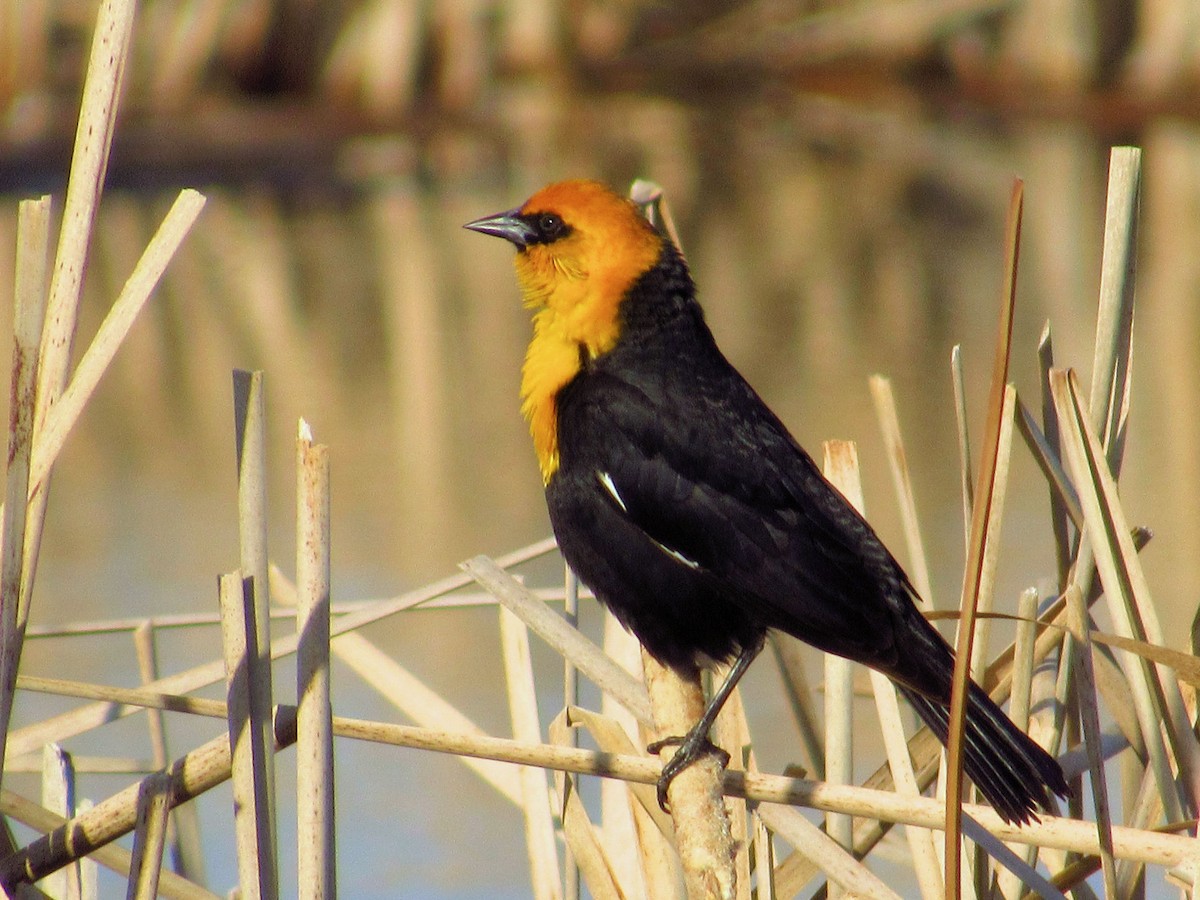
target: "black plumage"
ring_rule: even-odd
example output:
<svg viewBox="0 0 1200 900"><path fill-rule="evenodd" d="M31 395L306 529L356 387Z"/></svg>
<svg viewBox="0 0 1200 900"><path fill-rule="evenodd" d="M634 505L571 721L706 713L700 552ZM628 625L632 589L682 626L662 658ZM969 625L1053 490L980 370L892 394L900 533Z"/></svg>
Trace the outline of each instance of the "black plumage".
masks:
<svg viewBox="0 0 1200 900"><path fill-rule="evenodd" d="M779 629L825 651L866 664L890 676L936 735L945 743L954 659L951 648L918 611L914 586L870 526L824 477L806 452L718 349L703 316L687 266L672 244L656 233L630 203L596 182L571 181L547 186L519 208L471 223L472 230L504 238L518 247L516 269L526 304L537 312L521 384L526 414L545 483L549 513L562 553L577 574L660 662L686 672L714 661L735 661L730 674L659 780L660 803L672 778L707 748L707 731L729 690L749 665L770 629ZM1069 791L1058 762L1018 729L978 686L969 690L963 768L1004 819L1022 823Z"/></svg>
<svg viewBox="0 0 1200 900"><path fill-rule="evenodd" d="M658 264L636 281L620 308L620 341L606 354L586 362L557 398L560 467L546 487L547 506L562 552L579 576L660 662L684 669L713 660L725 661L760 645L768 628L777 628L825 651L869 665L896 680L923 720L945 742L953 665L952 649L914 606L915 592L905 573L868 524L828 481L775 415L721 353L703 319L685 264L668 241ZM1013 725L978 686L971 685L963 768L1005 819L1020 822L1050 802L1046 787L1061 796L1069 791L1057 762Z"/></svg>

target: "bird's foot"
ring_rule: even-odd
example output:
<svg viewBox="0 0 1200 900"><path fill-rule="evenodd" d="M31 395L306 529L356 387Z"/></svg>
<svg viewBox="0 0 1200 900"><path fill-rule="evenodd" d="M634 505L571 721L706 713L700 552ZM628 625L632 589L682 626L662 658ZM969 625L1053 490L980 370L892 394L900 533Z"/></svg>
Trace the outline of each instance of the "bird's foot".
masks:
<svg viewBox="0 0 1200 900"><path fill-rule="evenodd" d="M647 746L647 752L654 754L659 753L664 747L678 745L679 749L664 766L656 785L658 803L664 812L670 812L667 794L669 786L676 776L704 756L710 754L716 756L722 769L728 765L730 758L729 753L712 743L708 738L707 729L700 731L694 729L684 736L672 736L653 742Z"/></svg>

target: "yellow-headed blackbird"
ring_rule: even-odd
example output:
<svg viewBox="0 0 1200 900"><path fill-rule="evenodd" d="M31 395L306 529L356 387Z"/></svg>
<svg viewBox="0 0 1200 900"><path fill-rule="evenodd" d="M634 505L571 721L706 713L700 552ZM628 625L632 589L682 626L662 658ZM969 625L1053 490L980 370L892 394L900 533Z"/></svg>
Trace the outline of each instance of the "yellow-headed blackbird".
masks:
<svg viewBox="0 0 1200 900"><path fill-rule="evenodd" d="M827 652L866 664L891 678L943 743L947 735L954 652L915 606L916 593L906 574L866 521L828 482L790 433L722 354L705 322L687 266L674 246L652 227L632 203L596 181L568 181L547 186L516 209L468 223L468 229L504 238L516 246L516 272L525 303L533 312L533 335L523 367L521 393L544 483L550 517L562 554L581 579L660 662L688 673L714 661L736 660L724 685L666 766L659 784L660 803L673 776L711 748L707 735L720 704L759 651L769 628L779 629ZM1069 790L1057 761L1017 728L977 685L970 684L964 757L965 771L1004 819L1020 824Z"/></svg>

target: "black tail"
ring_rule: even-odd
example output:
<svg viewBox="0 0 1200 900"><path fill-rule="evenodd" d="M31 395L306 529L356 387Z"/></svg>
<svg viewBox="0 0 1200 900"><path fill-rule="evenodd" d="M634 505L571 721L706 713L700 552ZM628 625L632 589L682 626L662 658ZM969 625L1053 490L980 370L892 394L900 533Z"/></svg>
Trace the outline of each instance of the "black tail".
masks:
<svg viewBox="0 0 1200 900"><path fill-rule="evenodd" d="M1049 811L1052 802L1050 792L1064 798L1071 794L1063 773L1056 760L1013 724L982 689L971 681L966 721L963 761L964 771L1005 821L1019 825L1035 819L1038 806ZM948 737L949 709L908 688L899 687L925 723L945 745Z"/></svg>

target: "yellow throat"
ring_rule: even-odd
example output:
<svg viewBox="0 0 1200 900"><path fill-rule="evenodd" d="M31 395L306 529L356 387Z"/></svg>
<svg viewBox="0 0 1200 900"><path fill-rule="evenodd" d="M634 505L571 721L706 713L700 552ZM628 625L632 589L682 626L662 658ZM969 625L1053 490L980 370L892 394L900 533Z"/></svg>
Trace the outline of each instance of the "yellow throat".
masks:
<svg viewBox="0 0 1200 900"><path fill-rule="evenodd" d="M630 202L594 182L565 182L540 191L521 208L523 213L551 212L562 217L571 229L567 235L550 243L532 245L516 253L516 273L526 307L533 310L533 336L526 353L521 382L522 411L528 422L544 484L548 484L559 467L557 394L578 374L585 360L594 359L611 349L620 338L619 306L636 280L658 261L663 241Z"/></svg>

